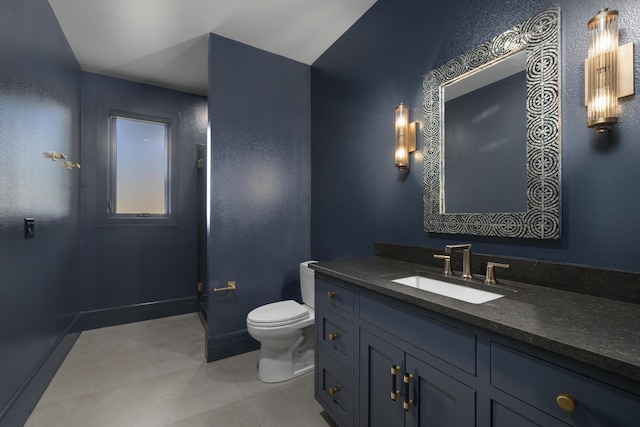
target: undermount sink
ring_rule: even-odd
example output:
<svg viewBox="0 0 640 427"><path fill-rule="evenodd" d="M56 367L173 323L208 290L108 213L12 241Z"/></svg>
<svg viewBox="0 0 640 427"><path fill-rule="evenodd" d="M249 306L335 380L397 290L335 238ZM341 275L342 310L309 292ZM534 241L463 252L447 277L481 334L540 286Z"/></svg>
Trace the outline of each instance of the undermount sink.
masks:
<svg viewBox="0 0 640 427"><path fill-rule="evenodd" d="M410 276L392 280L396 283L416 288L473 304L480 304L503 297L504 295L450 283L422 276Z"/></svg>

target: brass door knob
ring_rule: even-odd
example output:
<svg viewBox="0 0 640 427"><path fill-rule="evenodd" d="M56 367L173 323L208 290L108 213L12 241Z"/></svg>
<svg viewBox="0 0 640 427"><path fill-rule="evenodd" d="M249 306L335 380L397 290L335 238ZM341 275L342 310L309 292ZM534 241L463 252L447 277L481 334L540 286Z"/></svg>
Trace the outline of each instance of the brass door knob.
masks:
<svg viewBox="0 0 640 427"><path fill-rule="evenodd" d="M333 342L340 336L336 333L330 333L329 336L329 340Z"/></svg>
<svg viewBox="0 0 640 427"><path fill-rule="evenodd" d="M577 405L577 401L572 395L567 393L564 393L557 396L556 400L561 409L568 412L572 412L576 409Z"/></svg>
<svg viewBox="0 0 640 427"><path fill-rule="evenodd" d="M327 297L330 299L333 299L336 295L336 293L332 291L328 291L327 293Z"/></svg>
<svg viewBox="0 0 640 427"><path fill-rule="evenodd" d="M335 396L335 394L341 390L341 386L339 385L334 386L336 387L330 387L328 391L331 396Z"/></svg>

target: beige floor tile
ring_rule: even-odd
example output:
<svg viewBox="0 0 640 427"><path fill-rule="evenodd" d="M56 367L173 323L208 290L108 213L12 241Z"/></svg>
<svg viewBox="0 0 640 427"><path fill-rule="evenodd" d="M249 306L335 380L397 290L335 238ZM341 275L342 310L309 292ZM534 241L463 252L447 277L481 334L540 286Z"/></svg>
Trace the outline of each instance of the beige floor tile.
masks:
<svg viewBox="0 0 640 427"><path fill-rule="evenodd" d="M108 332L126 338L133 339L141 343L149 345L155 345L172 341L177 339L186 340L196 338L202 338L204 334L198 318L191 315L186 315L157 319L110 327Z"/></svg>
<svg viewBox="0 0 640 427"><path fill-rule="evenodd" d="M160 426L185 427L206 426L243 427L330 426L320 415L322 409L313 398L313 374L282 383L268 384L260 382L257 375L258 350L207 364L204 359L204 333L197 314L190 314L83 332L53 379L27 423L27 427L65 427Z"/></svg>
<svg viewBox="0 0 640 427"><path fill-rule="evenodd" d="M226 361L222 360L208 364L203 363L198 369L189 368L109 389L39 406L32 415L27 426L163 426L201 414L233 402L244 400L244 396Z"/></svg>
<svg viewBox="0 0 640 427"><path fill-rule="evenodd" d="M93 359L107 353L125 352L134 350L147 349L154 346L181 341L188 341L198 339L204 339L204 331L197 316L189 315L178 316L104 328L84 331L80 336L65 360L70 362L78 360Z"/></svg>
<svg viewBox="0 0 640 427"><path fill-rule="evenodd" d="M233 403L199 415L195 417L170 425L170 427L261 427L246 400L238 402Z"/></svg>
<svg viewBox="0 0 640 427"><path fill-rule="evenodd" d="M327 423L321 415L323 408L314 400L313 379L313 374L308 374L288 382L268 392L254 395L247 399L260 423L260 427L308 427L319 426L326 427Z"/></svg>
<svg viewBox="0 0 640 427"><path fill-rule="evenodd" d="M151 378L190 367L195 368L204 362L174 351L157 346L136 349L123 352L107 352L100 356L90 359L78 360L63 364L50 384L41 400L44 404L76 397L125 385L134 382ZM199 344L198 340L190 342L183 342L183 349L195 349Z"/></svg>
<svg viewBox="0 0 640 427"><path fill-rule="evenodd" d="M288 382L280 383L264 383L259 380L258 375L258 370L257 366L259 358L259 350L250 352L231 357L227 359L235 376L239 383L244 393L248 397L268 391L280 387Z"/></svg>

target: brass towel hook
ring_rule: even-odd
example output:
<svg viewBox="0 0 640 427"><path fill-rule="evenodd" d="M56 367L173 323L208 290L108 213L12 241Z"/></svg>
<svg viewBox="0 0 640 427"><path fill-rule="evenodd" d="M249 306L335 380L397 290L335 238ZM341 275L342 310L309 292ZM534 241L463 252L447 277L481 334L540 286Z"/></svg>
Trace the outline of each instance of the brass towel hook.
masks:
<svg viewBox="0 0 640 427"><path fill-rule="evenodd" d="M64 165L65 168L70 170L71 169L80 169L81 167L79 163L73 163L69 161L66 161Z"/></svg>
<svg viewBox="0 0 640 427"><path fill-rule="evenodd" d="M51 158L52 161L56 161L57 159L61 159L66 160L67 158L65 154L63 153L61 153L59 154L54 151L50 151L52 152L46 153L47 157Z"/></svg>

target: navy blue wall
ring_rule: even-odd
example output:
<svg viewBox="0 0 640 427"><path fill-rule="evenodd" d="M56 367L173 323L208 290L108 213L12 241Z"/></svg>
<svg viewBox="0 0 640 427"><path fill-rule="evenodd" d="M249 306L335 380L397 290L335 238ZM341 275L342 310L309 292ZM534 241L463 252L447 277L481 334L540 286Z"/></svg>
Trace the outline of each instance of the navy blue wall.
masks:
<svg viewBox="0 0 640 427"><path fill-rule="evenodd" d="M87 311L106 309L196 296L196 144L206 144L207 114L207 98L203 97L90 73L82 73L82 93L83 101L82 167L83 285L82 289L83 309ZM98 120L108 120L100 114L110 107L148 114L179 113L178 134L178 175L173 178L179 180L179 219L177 227L140 228L96 227L96 205L105 206L103 200L98 200L98 186L103 184L98 178L97 158L103 159L103 153L98 154L98 138L105 138L106 127L99 125Z"/></svg>
<svg viewBox="0 0 640 427"><path fill-rule="evenodd" d="M614 134L599 135L587 127L583 93L583 64L587 50L586 23L602 7L616 8L620 13L621 43L635 42L636 89L640 76L637 44L640 40L640 11L635 0L585 3L579 0L528 2L517 0L455 0L444 2L428 2L416 0L380 0L337 42L314 63L312 69L312 257L320 259L372 255L374 240L441 249L448 243L472 242L476 252L581 264L640 272L640 259L636 247L640 237L640 173L637 165L640 158L640 108L636 97L622 101L623 114ZM422 170L421 137L408 175L403 177L393 165L393 110L401 101L409 105L412 119L422 121L422 75L553 5L560 4L562 16L562 147L563 235L560 241L517 240L462 236L429 235L423 231Z"/></svg>
<svg viewBox="0 0 640 427"><path fill-rule="evenodd" d="M310 67L215 35L210 35L209 106L211 133L210 141L211 157L211 215L208 241L209 291L208 331L209 359L222 357L227 354L241 352L243 346L232 342L246 342L246 315L252 308L284 298L299 298L299 263L310 257ZM227 280L236 280L238 289L234 292L213 293L212 288L226 286Z"/></svg>
<svg viewBox="0 0 640 427"><path fill-rule="evenodd" d="M79 161L80 69L46 0L3 0L0 4L0 376L0 422L19 424L19 420L7 405L17 394L73 324L80 310L77 298L79 246L79 213L80 171L64 169L62 160L54 162L44 155L51 150L65 154L74 162ZM35 239L24 240L23 221L25 217L35 217Z"/></svg>

